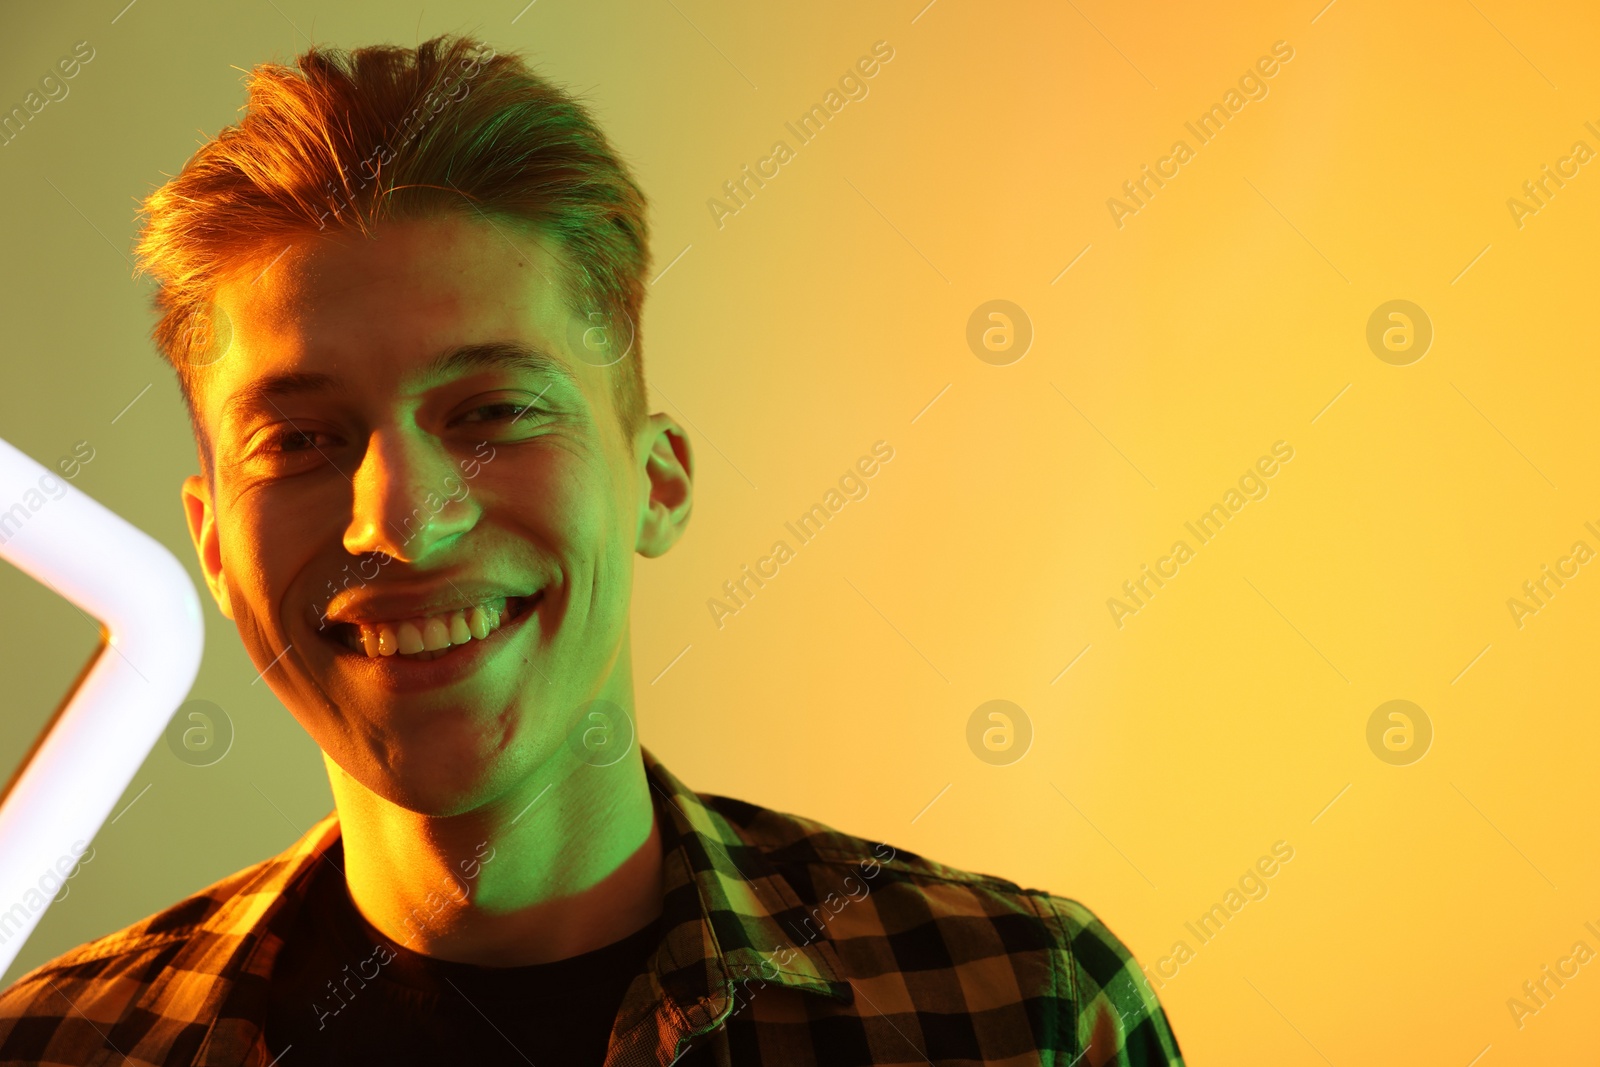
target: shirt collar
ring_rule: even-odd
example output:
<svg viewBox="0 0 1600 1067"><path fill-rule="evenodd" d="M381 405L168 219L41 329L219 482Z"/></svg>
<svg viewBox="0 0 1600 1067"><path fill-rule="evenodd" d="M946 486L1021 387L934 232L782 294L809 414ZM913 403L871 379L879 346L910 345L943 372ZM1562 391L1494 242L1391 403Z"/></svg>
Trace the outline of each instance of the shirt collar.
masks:
<svg viewBox="0 0 1600 1067"><path fill-rule="evenodd" d="M732 822L671 774L652 753L640 746L652 791L663 850L662 940L650 967L630 984L618 1013L605 1065L675 1061L686 1039L714 1028L764 988L771 985L851 1003L854 995L833 946L825 939L808 939L798 945L790 932L806 919L805 907L790 883L759 849L742 839Z"/></svg>
<svg viewBox="0 0 1600 1067"><path fill-rule="evenodd" d="M649 968L631 984L621 1004L607 1063L628 1061L648 1047L675 1057L681 1040L717 1026L746 998L771 985L850 1003L854 990L841 976L844 967L827 937L798 940L791 931L805 928L806 908L790 883L760 848L744 841L731 821L669 772L646 747L640 747L656 811L663 852L662 941ZM214 1018L192 1062L193 1067L238 1067L257 1043L268 1000L270 970L311 874L341 833L336 812L330 812L281 853L239 874L240 883L197 926L196 934L145 991L122 1025L135 1025L144 1012L197 1019ZM197 973L217 976L200 1005L179 976Z"/></svg>
<svg viewBox="0 0 1600 1067"><path fill-rule="evenodd" d="M675 777L646 748L641 751L661 816L665 891L663 927L701 925L707 937L703 959L717 962L729 980L752 976L793 989L821 994L848 1002L853 998L850 985L839 977L842 965L828 940L810 940L798 945L792 931L806 918L805 906L787 879L760 848L744 841L731 821ZM683 889L687 885L694 889L693 901Z"/></svg>

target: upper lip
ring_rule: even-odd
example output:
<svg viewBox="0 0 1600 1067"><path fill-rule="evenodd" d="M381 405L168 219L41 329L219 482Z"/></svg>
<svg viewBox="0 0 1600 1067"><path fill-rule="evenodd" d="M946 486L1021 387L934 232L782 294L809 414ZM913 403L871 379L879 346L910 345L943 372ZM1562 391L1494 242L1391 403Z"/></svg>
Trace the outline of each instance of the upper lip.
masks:
<svg viewBox="0 0 1600 1067"><path fill-rule="evenodd" d="M318 619L327 623L373 624L441 614L466 609L499 598L531 597L534 590L483 580L464 577L415 585L388 587L380 590L372 587L347 590L335 595Z"/></svg>

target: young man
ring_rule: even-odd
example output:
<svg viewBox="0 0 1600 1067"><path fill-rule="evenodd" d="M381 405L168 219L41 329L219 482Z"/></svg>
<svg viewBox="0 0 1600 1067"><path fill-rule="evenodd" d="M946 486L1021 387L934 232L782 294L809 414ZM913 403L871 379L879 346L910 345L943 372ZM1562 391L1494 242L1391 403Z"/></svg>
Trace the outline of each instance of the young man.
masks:
<svg viewBox="0 0 1600 1067"><path fill-rule="evenodd" d="M278 697L322 749L337 808L284 853L232 875L162 912L47 963L0 994L0 1063L308 1066L352 1062L597 1065L1181 1064L1163 1009L1125 948L1082 904L843 834L813 821L690 790L636 741L628 631L633 556L661 556L682 536L692 508L692 453L684 429L666 414L646 414L638 325L649 259L644 197L583 108L521 63L468 38L438 38L415 49L309 50L294 69L266 65L253 75L247 112L147 201L139 256L158 281L156 344L176 369L194 423L201 473L184 481L182 500L208 588Z"/></svg>

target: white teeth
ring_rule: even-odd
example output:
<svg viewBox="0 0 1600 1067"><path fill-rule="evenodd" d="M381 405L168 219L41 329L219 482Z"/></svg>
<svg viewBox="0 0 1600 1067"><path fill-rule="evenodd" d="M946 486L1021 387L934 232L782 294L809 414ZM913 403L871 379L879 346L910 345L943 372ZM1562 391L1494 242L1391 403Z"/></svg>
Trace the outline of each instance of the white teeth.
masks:
<svg viewBox="0 0 1600 1067"><path fill-rule="evenodd" d="M485 639L502 625L506 617L503 600L432 616L382 623L357 625L355 634L347 643L370 658L397 654L432 659L444 654L451 648L471 641Z"/></svg>
<svg viewBox="0 0 1600 1067"><path fill-rule="evenodd" d="M421 633L417 626L408 620L400 623L396 629L399 652L403 654L414 654L424 650Z"/></svg>
<svg viewBox="0 0 1600 1067"><path fill-rule="evenodd" d="M452 643L449 634L449 629L445 621L436 616L428 619L423 628L422 635L423 648L428 651L434 651L450 647Z"/></svg>

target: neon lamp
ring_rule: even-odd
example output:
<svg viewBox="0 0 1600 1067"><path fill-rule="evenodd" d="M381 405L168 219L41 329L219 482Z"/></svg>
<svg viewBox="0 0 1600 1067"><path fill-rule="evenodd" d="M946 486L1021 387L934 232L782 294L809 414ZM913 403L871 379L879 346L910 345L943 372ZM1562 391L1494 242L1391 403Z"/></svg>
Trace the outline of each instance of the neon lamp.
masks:
<svg viewBox="0 0 1600 1067"><path fill-rule="evenodd" d="M200 600L187 571L164 546L0 438L0 556L64 597L100 626L101 644L0 797L0 973L10 966L84 848L101 827L188 692L200 667L204 636Z"/></svg>

